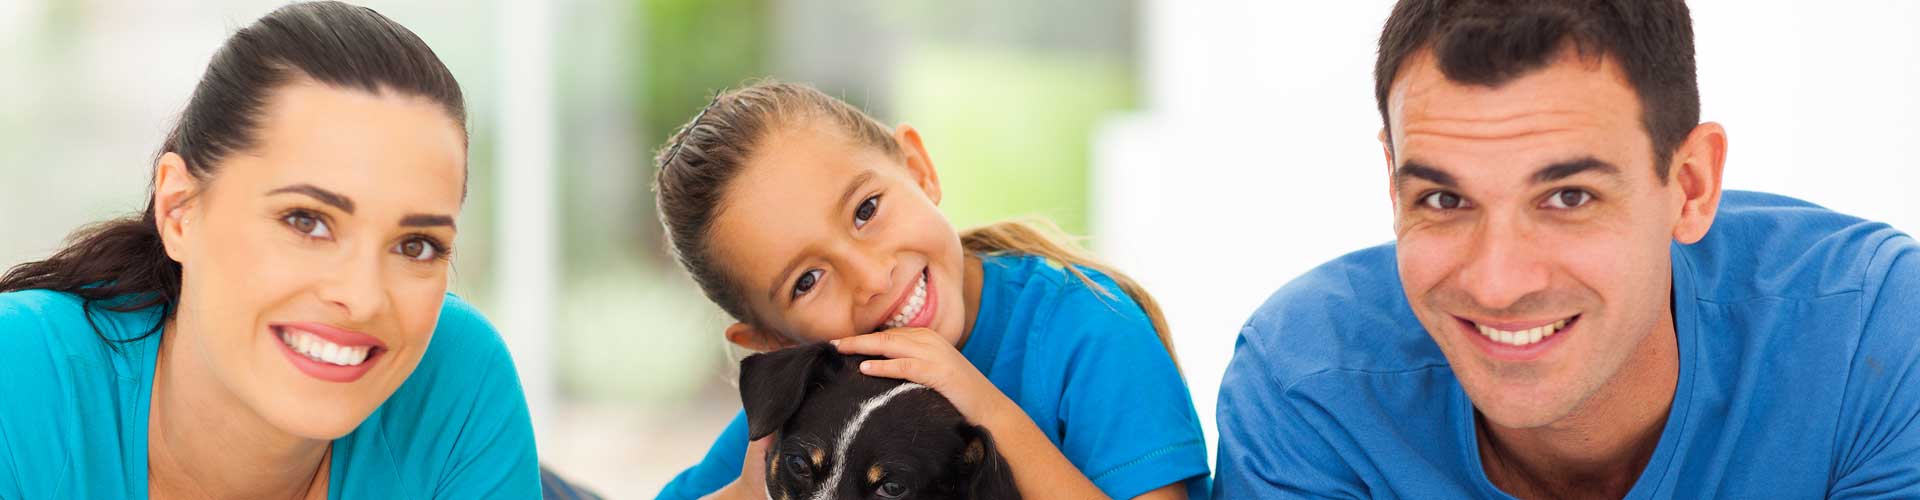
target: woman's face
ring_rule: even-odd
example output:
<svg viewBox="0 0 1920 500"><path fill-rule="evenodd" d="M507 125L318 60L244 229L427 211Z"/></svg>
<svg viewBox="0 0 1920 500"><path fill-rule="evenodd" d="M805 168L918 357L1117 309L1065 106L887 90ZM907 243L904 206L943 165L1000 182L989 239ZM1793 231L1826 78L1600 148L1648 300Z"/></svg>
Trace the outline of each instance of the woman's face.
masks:
<svg viewBox="0 0 1920 500"><path fill-rule="evenodd" d="M736 325L729 339L760 351L794 343L816 342L902 327L929 328L956 345L963 339L968 313L963 296L963 253L957 234L938 208L939 190L937 176L916 131L903 125L894 135L906 154L897 159L876 148L856 143L824 122L805 126L786 126L766 137L726 190L723 208L714 221L711 242L722 269L731 277L761 326ZM742 339L741 328L753 330Z"/></svg>
<svg viewBox="0 0 1920 500"><path fill-rule="evenodd" d="M463 130L439 105L425 98L335 88L303 80L274 91L258 123L254 147L223 158L212 180L194 185L176 154L164 156L158 170L155 195L169 255L183 265L182 298L168 342L176 343L170 363L203 373L267 422L296 436L330 440L352 431L409 376L429 344L448 284L449 252L465 190L465 140Z"/></svg>

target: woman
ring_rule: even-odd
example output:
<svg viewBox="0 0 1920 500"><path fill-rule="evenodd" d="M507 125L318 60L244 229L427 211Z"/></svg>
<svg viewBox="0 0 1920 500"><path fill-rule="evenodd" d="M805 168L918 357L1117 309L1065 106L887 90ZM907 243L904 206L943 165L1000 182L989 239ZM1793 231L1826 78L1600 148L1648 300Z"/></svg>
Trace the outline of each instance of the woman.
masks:
<svg viewBox="0 0 1920 500"><path fill-rule="evenodd" d="M85 229L52 258L12 268L0 286L0 498L532 498L540 493L529 414L510 358L497 334L473 308L446 293L455 222L466 192L465 106L456 80L423 41L403 27L368 9L331 1L284 6L233 35L215 55L154 165L151 197L144 213Z"/></svg>

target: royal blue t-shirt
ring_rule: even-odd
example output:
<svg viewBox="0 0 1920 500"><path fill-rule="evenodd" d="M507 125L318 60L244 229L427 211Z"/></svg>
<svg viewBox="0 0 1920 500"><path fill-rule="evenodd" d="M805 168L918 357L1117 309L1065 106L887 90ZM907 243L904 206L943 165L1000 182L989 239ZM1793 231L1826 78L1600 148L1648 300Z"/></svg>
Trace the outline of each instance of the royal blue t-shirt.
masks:
<svg viewBox="0 0 1920 500"><path fill-rule="evenodd" d="M1141 308L1105 275L1079 268L1107 291L1107 295L1089 288L1067 270L1043 258L1013 254L983 256L983 283L974 327L960 352L1004 394L1020 406L1066 457L1100 489L1113 498L1128 498L1183 481L1192 499L1207 498L1209 489L1207 457L1201 429L1185 382ZM678 475L659 495L660 499L696 499L722 488L739 477L748 442L743 412L732 421L700 463Z"/></svg>
<svg viewBox="0 0 1920 500"><path fill-rule="evenodd" d="M112 348L98 335L119 339L137 338L157 324L157 309L119 313L97 307L90 309L98 334L83 315L80 298L69 294L37 290L0 294L0 499L83 498L148 498L148 413L160 333ZM426 353L408 379L354 431L332 442L328 498L434 499L538 498L541 493L534 438L523 393L512 360L499 335L474 308L449 293Z"/></svg>
<svg viewBox="0 0 1920 500"><path fill-rule="evenodd" d="M1728 191L1709 234L1696 244L1671 246L1672 288L1679 366L1676 391L1656 449L1626 499L1920 497L1920 244L1889 226L1831 212L1806 202L1769 194ZM1410 310L1398 276L1395 247L1388 245L1355 252L1309 272L1278 291L1245 325L1220 392L1217 498L1510 498L1486 479L1476 443L1474 409L1445 358Z"/></svg>

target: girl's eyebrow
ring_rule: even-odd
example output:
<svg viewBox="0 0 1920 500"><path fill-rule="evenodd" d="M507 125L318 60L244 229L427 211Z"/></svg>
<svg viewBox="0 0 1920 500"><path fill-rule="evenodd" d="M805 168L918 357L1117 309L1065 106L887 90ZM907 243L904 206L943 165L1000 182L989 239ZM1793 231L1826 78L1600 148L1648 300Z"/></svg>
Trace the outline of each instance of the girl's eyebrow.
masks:
<svg viewBox="0 0 1920 500"><path fill-rule="evenodd" d="M271 195L285 193L293 193L302 194L339 209L350 215L355 212L355 204L351 199L343 195L309 184L301 183L270 190L266 194Z"/></svg>
<svg viewBox="0 0 1920 500"><path fill-rule="evenodd" d="M840 207L844 207L853 201L853 197L857 194L859 188L875 177L876 171L869 169L855 176L846 186L841 197ZM838 213L837 211L832 213Z"/></svg>

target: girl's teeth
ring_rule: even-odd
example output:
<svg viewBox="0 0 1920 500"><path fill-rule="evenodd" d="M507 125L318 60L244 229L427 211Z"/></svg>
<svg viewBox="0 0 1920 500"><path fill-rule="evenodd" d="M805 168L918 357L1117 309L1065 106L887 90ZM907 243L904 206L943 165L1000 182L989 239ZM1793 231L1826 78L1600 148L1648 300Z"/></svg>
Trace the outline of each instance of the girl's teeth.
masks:
<svg viewBox="0 0 1920 500"><path fill-rule="evenodd" d="M910 298L899 311L886 322L887 328L900 328L913 318L918 316L925 304L927 292L927 279L924 272L917 282Z"/></svg>
<svg viewBox="0 0 1920 500"><path fill-rule="evenodd" d="M1479 333L1491 340L1504 344L1516 346L1525 346L1533 344L1552 336L1567 324L1567 320L1560 320L1551 324L1520 331L1504 331L1476 324Z"/></svg>

